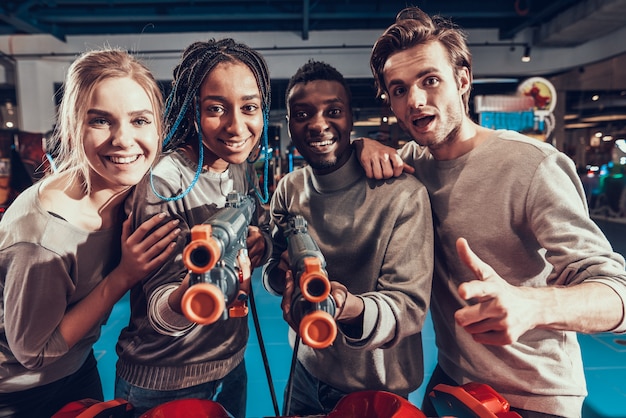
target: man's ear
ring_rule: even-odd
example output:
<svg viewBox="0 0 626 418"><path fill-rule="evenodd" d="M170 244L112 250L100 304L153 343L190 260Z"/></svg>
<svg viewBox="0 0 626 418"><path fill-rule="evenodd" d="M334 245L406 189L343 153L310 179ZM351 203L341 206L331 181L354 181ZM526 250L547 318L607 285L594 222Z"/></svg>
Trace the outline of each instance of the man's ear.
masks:
<svg viewBox="0 0 626 418"><path fill-rule="evenodd" d="M458 70L458 79L459 91L461 95L464 95L471 87L471 82L469 70L467 67L462 67L462 68Z"/></svg>
<svg viewBox="0 0 626 418"><path fill-rule="evenodd" d="M291 139L291 131L289 123L290 116L289 118L289 114L288 112L285 116L285 120L286 120L288 134Z"/></svg>

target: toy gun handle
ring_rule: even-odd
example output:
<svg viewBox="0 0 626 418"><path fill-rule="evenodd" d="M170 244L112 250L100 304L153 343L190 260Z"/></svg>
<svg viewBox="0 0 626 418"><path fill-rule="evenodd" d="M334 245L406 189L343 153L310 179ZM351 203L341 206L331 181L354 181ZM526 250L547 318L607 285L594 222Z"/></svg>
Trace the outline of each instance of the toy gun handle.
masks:
<svg viewBox="0 0 626 418"><path fill-rule="evenodd" d="M245 248L248 229L254 212L254 201L248 196L233 192L228 195L226 206L203 223L191 228L191 242L183 249L183 262L190 272L190 282L189 287L183 296L181 308L184 314L190 321L205 325L213 323L222 318L247 316L248 310L246 303L247 294L240 289L240 285L243 280L240 273L237 258L239 250Z"/></svg>
<svg viewBox="0 0 626 418"><path fill-rule="evenodd" d="M289 219L289 228L287 232L288 252L294 275L294 279L301 290L303 296L310 302L321 302L329 296L331 289L330 282L325 268L326 264L325 259L318 246L309 233L306 220L299 214Z"/></svg>

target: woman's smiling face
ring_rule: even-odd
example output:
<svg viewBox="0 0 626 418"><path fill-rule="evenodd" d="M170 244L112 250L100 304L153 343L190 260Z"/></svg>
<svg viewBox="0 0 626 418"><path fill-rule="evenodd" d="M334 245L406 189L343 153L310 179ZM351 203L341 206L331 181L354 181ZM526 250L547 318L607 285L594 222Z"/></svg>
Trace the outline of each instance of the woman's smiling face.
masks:
<svg viewBox="0 0 626 418"><path fill-rule="evenodd" d="M240 62L222 62L212 69L203 82L200 89L200 113L203 144L209 152L205 152L205 165L216 171L224 171L231 164L239 164L244 162L258 142L263 131L264 124L261 94L259 90L255 76L248 66Z"/></svg>
<svg viewBox="0 0 626 418"><path fill-rule="evenodd" d="M114 190L122 190L138 183L149 169L159 151L160 143L157 120L161 116L155 113L150 98L144 89L133 79L126 77L122 78L108 78L98 83L93 92L87 111L84 115L84 125L83 146L92 175L92 187L96 189L110 188Z"/></svg>

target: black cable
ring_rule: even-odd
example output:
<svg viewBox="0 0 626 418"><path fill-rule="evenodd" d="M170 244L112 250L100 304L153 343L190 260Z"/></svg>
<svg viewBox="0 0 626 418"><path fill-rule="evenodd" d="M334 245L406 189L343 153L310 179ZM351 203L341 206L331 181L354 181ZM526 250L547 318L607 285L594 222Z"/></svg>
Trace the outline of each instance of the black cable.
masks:
<svg viewBox="0 0 626 418"><path fill-rule="evenodd" d="M300 341L300 337L298 333L295 339L290 370L285 396L284 408L283 415L287 415L289 413L291 400L291 395L293 383L293 376L295 369Z"/></svg>
<svg viewBox="0 0 626 418"><path fill-rule="evenodd" d="M268 386L270 391L271 396L275 415L278 416L279 414L279 410L277 400L269 366L267 355L263 341L255 303L254 298L253 291L251 285L249 296L250 307L252 312L252 316L258 340L268 382Z"/></svg>

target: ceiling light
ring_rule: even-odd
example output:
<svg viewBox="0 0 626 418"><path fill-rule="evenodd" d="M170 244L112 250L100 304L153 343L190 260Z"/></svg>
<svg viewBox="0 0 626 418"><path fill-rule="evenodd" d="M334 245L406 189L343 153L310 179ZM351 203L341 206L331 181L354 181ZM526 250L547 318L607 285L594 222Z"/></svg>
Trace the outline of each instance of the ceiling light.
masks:
<svg viewBox="0 0 626 418"><path fill-rule="evenodd" d="M524 54L521 59L522 62L529 62L531 61L531 57L530 55L531 51L531 47L528 45L526 45L524 50Z"/></svg>

